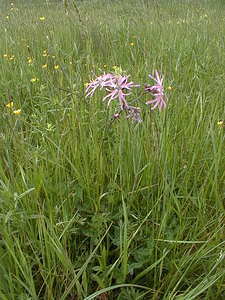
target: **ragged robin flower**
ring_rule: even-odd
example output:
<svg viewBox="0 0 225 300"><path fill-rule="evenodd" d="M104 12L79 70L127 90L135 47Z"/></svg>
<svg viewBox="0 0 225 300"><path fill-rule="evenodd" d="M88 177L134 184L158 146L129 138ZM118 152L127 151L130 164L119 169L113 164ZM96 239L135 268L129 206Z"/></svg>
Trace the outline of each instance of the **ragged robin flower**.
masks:
<svg viewBox="0 0 225 300"><path fill-rule="evenodd" d="M157 70L155 70L156 77L155 79L152 75L148 75L149 77L150 78L155 81L155 85L152 86L147 84L146 86L145 84L145 91L149 91L154 98L155 99L146 102L147 105L152 104L154 104L154 106L150 109L153 110L158 106L159 107L159 111L161 112L162 106L166 107L166 103L163 97L163 88L162 84L163 78L164 77L160 78Z"/></svg>
<svg viewBox="0 0 225 300"><path fill-rule="evenodd" d="M142 120L140 114L140 109L139 107L129 106L128 111L127 119L128 118L132 118L132 123L136 122L137 121L138 123L142 123Z"/></svg>
<svg viewBox="0 0 225 300"><path fill-rule="evenodd" d="M121 110L125 109L124 108L128 109L130 107L129 106L126 100L126 97L133 93L131 91L130 93L132 87L137 87L140 85L136 85L131 81L132 82L128 82L128 79L130 75L126 76L123 76L119 74L120 75L112 75L109 82L106 87L106 90L109 94L103 98L103 101L107 99L109 99L107 104L107 108L109 108L111 101L116 99L117 98L118 98Z"/></svg>
<svg viewBox="0 0 225 300"><path fill-rule="evenodd" d="M104 73L103 75L98 77L95 79L90 81L90 83L86 83L85 85L86 89L85 93L87 98L90 94L90 97L92 97L95 91L98 87L100 87L100 91L104 86L105 88L108 84L112 84L111 83L110 79L111 80L113 76L112 74L106 74Z"/></svg>

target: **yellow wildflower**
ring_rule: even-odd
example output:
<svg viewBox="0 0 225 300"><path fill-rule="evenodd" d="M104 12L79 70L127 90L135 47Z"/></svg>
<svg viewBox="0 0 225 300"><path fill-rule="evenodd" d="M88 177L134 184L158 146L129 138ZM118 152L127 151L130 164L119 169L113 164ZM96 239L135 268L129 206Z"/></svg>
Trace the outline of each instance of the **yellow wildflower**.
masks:
<svg viewBox="0 0 225 300"><path fill-rule="evenodd" d="M14 110L13 112L15 115L19 115L21 113L21 109L16 109L18 110Z"/></svg>
<svg viewBox="0 0 225 300"><path fill-rule="evenodd" d="M6 17L6 20L10 19L9 18L8 14Z"/></svg>
<svg viewBox="0 0 225 300"><path fill-rule="evenodd" d="M13 108L13 101L11 101L5 106L8 108Z"/></svg>
<svg viewBox="0 0 225 300"><path fill-rule="evenodd" d="M3 57L6 58L7 58L7 54L3 54Z"/></svg>
<svg viewBox="0 0 225 300"><path fill-rule="evenodd" d="M31 65L33 62L33 58L32 57L28 57L27 60L29 65Z"/></svg>
<svg viewBox="0 0 225 300"><path fill-rule="evenodd" d="M34 78L30 79L30 82L33 83L37 80L37 78Z"/></svg>
<svg viewBox="0 0 225 300"><path fill-rule="evenodd" d="M47 68L47 64L43 64L42 67L43 69Z"/></svg>
<svg viewBox="0 0 225 300"><path fill-rule="evenodd" d="M59 65L55 65L54 67L56 71L57 70L59 69Z"/></svg>
<svg viewBox="0 0 225 300"><path fill-rule="evenodd" d="M14 55L11 55L9 59L10 61L14 59Z"/></svg>
<svg viewBox="0 0 225 300"><path fill-rule="evenodd" d="M42 21L46 20L45 19L44 15L43 17L40 17L41 22Z"/></svg>
<svg viewBox="0 0 225 300"><path fill-rule="evenodd" d="M12 6L10 10L13 11L14 8Z"/></svg>
<svg viewBox="0 0 225 300"><path fill-rule="evenodd" d="M223 124L223 120L219 120L221 121L217 121L219 122L217 123L220 128Z"/></svg>
<svg viewBox="0 0 225 300"><path fill-rule="evenodd" d="M52 58L53 60L55 57L55 55L53 55Z"/></svg>
<svg viewBox="0 0 225 300"><path fill-rule="evenodd" d="M134 35L133 38L136 39L136 35Z"/></svg>
<svg viewBox="0 0 225 300"><path fill-rule="evenodd" d="M11 7L12 6L15 4L11 3Z"/></svg>
<svg viewBox="0 0 225 300"><path fill-rule="evenodd" d="M47 56L47 51L45 49L42 54L44 58L45 57Z"/></svg>
<svg viewBox="0 0 225 300"><path fill-rule="evenodd" d="M170 90L172 90L172 87L170 86L167 88Z"/></svg>
<svg viewBox="0 0 225 300"><path fill-rule="evenodd" d="M70 61L69 64L72 65L72 61Z"/></svg>
<svg viewBox="0 0 225 300"><path fill-rule="evenodd" d="M86 88L89 84L90 83L85 83L84 85Z"/></svg>
<svg viewBox="0 0 225 300"><path fill-rule="evenodd" d="M106 66L108 65L104 64L104 68L108 67Z"/></svg>
<svg viewBox="0 0 225 300"><path fill-rule="evenodd" d="M122 69L120 65L120 67L116 66L113 67L113 68L116 74L119 75L117 74L122 74L123 70Z"/></svg>
<svg viewBox="0 0 225 300"><path fill-rule="evenodd" d="M133 46L135 44L132 42L131 41L130 46Z"/></svg>

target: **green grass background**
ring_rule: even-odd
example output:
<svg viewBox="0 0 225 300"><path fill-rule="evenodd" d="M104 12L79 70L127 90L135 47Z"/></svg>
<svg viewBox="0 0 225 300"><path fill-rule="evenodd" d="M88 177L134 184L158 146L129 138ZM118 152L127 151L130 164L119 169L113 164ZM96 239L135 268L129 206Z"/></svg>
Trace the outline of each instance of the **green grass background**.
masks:
<svg viewBox="0 0 225 300"><path fill-rule="evenodd" d="M225 55L225 1L68 1L67 9L60 1L15 1L11 12L10 1L1 0L0 27L0 214L0 299L180 299L225 299L224 233L225 166L224 135L224 125L219 126L217 121L225 119ZM149 115L149 109L144 103L150 99L146 94L138 104L142 110L143 124L128 124L124 115L104 133L107 113L106 103L101 101L104 93L97 92L92 99L85 99L85 83L91 80L93 74L100 75L104 72L112 72L115 65L122 67L135 83L151 83L147 75L156 69L165 76L164 87L168 99L167 108L160 114L157 109ZM14 109L22 109L19 115L12 114ZM13 109L5 107L13 99ZM116 109L115 105L110 110L110 116ZM47 56L43 58L43 51L47 51ZM27 63L32 56L32 64ZM47 68L41 68L47 62Z"/></svg>

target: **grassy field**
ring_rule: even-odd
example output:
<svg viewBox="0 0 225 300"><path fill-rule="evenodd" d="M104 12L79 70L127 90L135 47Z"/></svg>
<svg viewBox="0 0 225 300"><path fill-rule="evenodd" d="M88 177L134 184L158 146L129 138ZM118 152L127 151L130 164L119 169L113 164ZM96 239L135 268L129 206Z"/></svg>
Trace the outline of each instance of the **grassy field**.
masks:
<svg viewBox="0 0 225 300"><path fill-rule="evenodd" d="M180 300L225 298L225 207L225 127L223 122L225 118L225 5L224 1L149 1L145 0L133 1L68 1L67 8L59 1L0 1L0 107L0 300L57 299L113 299L175 299ZM140 106L142 123L131 123L124 112L108 127L109 120L118 109L118 102L114 101L108 111L103 91L97 91L92 98L85 98L85 83L105 72L114 72L115 66L122 69L124 74L131 75L129 79L142 86L153 83L148 77L156 68L164 77L164 92L168 99L166 108L152 110L145 104L150 98L149 94L142 95L134 104ZM140 95L141 86L128 98L132 101Z"/></svg>

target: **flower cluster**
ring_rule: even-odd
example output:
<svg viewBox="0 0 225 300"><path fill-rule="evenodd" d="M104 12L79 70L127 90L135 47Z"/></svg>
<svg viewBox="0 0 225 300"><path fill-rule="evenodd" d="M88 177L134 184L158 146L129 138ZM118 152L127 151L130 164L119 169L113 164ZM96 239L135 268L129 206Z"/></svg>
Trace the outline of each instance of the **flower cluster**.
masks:
<svg viewBox="0 0 225 300"><path fill-rule="evenodd" d="M121 112L115 114L113 118L117 119L122 111L125 110L128 118L132 118L132 122L138 121L139 123L142 122L140 115L140 108L130 105L127 99L128 96L132 94L132 88L140 87L140 85L134 84L133 81L129 81L130 75L121 75L122 71L120 68L120 72L110 73L104 74L96 78L85 84L86 88L86 97L92 97L97 89L103 90L104 88L106 95L103 99L103 101L108 100L107 105L108 110L112 101L118 99ZM155 104L151 109L154 110L158 106L161 113L162 106L166 107L166 103L163 97L163 85L162 87L163 77L161 79L156 69L155 73L156 77L155 79L152 75L148 75L150 79L154 80L156 84L152 85L146 84L144 88L144 93L149 92L154 99L152 99L146 102L147 105ZM137 100L136 98L131 104Z"/></svg>
<svg viewBox="0 0 225 300"><path fill-rule="evenodd" d="M150 75L148 75L151 80L152 78L155 82L155 85L151 86L147 84L146 86L145 84L145 91L149 91L152 95L155 98L145 103L148 104L154 104L154 106L150 109L154 110L157 106L159 106L159 110L161 113L162 106L166 107L166 102L164 101L163 94L163 88L162 84L163 78L164 77L160 78L158 73L157 70L155 70L156 78Z"/></svg>

